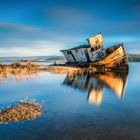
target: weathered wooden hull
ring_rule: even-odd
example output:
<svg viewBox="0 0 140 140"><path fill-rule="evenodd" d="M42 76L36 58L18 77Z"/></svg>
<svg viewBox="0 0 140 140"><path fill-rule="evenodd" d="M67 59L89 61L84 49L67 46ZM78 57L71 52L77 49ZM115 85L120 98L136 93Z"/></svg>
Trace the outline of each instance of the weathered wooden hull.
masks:
<svg viewBox="0 0 140 140"><path fill-rule="evenodd" d="M114 46L110 48L109 48L106 50L108 54L106 57L99 61L93 64L94 66L99 67L104 67L106 69L112 69L116 70L114 69L118 70L117 69L119 70L128 69L128 60L127 56L125 52L125 50L123 46L124 45L118 45Z"/></svg>

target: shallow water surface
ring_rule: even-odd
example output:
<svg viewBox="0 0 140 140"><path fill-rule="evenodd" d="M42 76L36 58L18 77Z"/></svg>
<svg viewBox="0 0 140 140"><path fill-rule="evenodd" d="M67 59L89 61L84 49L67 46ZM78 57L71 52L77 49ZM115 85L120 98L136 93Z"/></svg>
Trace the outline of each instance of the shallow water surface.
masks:
<svg viewBox="0 0 140 140"><path fill-rule="evenodd" d="M3 109L10 105L23 99L26 100L36 100L42 107L42 113L40 117L36 119L16 122L11 122L4 124L0 124L0 140L29 140L76 140L80 139L87 140L130 140L140 140L140 85L140 63L130 63L129 73L111 73L94 75L84 74L86 75L68 74L52 74L44 72L36 74L30 75L14 75L7 77L0 76L0 108Z"/></svg>

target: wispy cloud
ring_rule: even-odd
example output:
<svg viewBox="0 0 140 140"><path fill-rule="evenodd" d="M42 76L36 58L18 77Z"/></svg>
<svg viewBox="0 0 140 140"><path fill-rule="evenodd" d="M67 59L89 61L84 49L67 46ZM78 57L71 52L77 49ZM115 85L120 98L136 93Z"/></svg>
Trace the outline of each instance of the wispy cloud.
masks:
<svg viewBox="0 0 140 140"><path fill-rule="evenodd" d="M20 24L12 23L4 22L0 22L0 29L12 29L26 31L31 31L32 32L40 30L36 27L30 26L32 25Z"/></svg>
<svg viewBox="0 0 140 140"><path fill-rule="evenodd" d="M120 44L118 43L123 43L126 49L126 52L130 54L139 54L140 52L140 37L138 36L129 36L125 35L127 36L116 36L106 37L105 40L105 45L106 47L110 47L111 45Z"/></svg>
<svg viewBox="0 0 140 140"><path fill-rule="evenodd" d="M52 22L57 23L57 24L62 26L65 27L69 27L73 28L72 27L76 28L77 26L79 27L83 26L82 27L90 26L91 25L92 17L91 13L87 12L89 11L84 11L80 9L76 8L69 7L67 6L68 7L60 6L55 6L50 8L45 12L49 12L48 13L50 16ZM87 25L86 23L87 20Z"/></svg>
<svg viewBox="0 0 140 140"><path fill-rule="evenodd" d="M63 47L61 43L52 42L46 41L34 41L36 40L24 43L22 42L19 44L16 43L18 42L13 42L13 44L6 44L8 45L11 47L0 47L0 56L40 56L55 55L57 55L55 54L60 55L59 50L60 50L62 46Z"/></svg>
<svg viewBox="0 0 140 140"><path fill-rule="evenodd" d="M80 39L80 37L74 35L74 36L69 35L69 36L52 31L49 31L45 28L40 28L28 25L17 24L11 23L7 23L3 22L1 23L0 24L0 31L1 29L0 36L1 36L0 41L0 56L25 56L48 55L61 55L59 51L60 50L66 48L71 45L75 45L76 40Z"/></svg>

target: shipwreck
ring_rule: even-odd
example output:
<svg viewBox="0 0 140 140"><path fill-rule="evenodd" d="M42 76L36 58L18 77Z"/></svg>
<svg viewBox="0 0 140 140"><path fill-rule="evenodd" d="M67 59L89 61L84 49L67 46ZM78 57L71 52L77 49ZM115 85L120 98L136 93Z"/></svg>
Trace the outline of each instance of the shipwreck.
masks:
<svg viewBox="0 0 140 140"><path fill-rule="evenodd" d="M103 42L104 44L104 39L101 33L98 33L98 34L87 39L88 43L87 45L80 45L80 46L65 50L61 50L61 51L64 55L66 60L65 66L82 67L87 67L94 71L98 71L117 70L128 70L128 58L123 44L119 44L112 46L109 48L105 48Z"/></svg>

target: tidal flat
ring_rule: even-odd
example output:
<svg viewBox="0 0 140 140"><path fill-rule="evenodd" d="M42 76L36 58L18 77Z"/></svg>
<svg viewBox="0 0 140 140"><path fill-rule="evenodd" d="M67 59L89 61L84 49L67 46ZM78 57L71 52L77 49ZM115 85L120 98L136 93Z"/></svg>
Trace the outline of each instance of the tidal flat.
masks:
<svg viewBox="0 0 140 140"><path fill-rule="evenodd" d="M0 139L5 140L47 140L78 140L76 139L86 140L140 140L140 133L140 106L139 102L140 98L140 85L139 87L140 79L140 63L129 63L129 73L111 72L103 74L87 74L65 73L55 73L44 71L39 71L31 73L16 73L8 74L4 77L4 73L1 73L0 78L0 110L5 110L9 106L22 100L28 101L35 100L38 105L42 107L42 111L38 110L39 115L34 119L23 119L18 121L14 121L0 124Z"/></svg>

